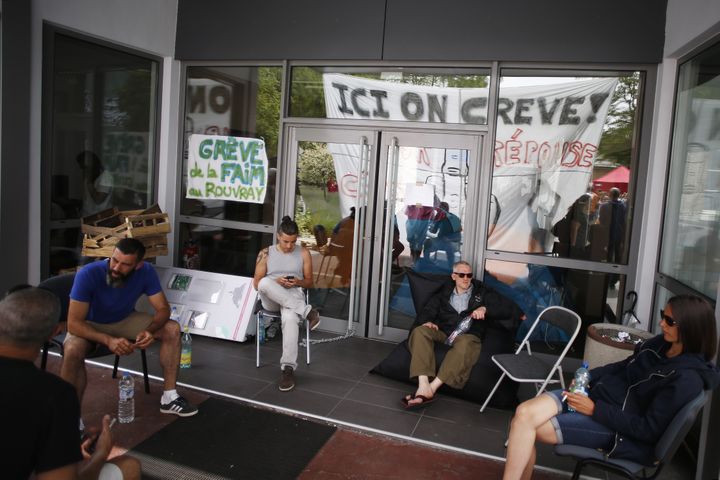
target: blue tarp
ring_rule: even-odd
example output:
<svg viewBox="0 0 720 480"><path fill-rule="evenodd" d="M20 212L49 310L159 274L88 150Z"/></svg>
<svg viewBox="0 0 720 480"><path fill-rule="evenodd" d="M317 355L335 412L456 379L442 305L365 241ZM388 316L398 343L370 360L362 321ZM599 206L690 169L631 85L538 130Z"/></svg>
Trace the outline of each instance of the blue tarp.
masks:
<svg viewBox="0 0 720 480"><path fill-rule="evenodd" d="M511 299L522 309L527 318L520 326L516 335L516 341L522 341L530 327L544 309L550 306L563 306L562 288L558 286L556 281L549 268L545 266L535 265L528 265L528 278L521 278L509 285L502 282L490 274L486 272L484 282L490 287ZM541 340L549 342L566 342L570 339L563 331L542 321L533 334L530 340Z"/></svg>

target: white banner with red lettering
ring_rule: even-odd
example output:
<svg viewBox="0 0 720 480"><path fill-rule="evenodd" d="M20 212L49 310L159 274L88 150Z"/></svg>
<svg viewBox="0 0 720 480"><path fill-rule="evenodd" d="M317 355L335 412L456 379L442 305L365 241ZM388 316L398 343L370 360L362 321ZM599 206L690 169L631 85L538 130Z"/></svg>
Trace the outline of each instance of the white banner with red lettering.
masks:
<svg viewBox="0 0 720 480"><path fill-rule="evenodd" d="M617 78L606 78L536 86L502 87L498 105L498 121L494 152L493 185L493 218L489 221L494 225L487 248L523 252L551 251L553 238L549 232L552 226L563 217L574 201L586 191L591 179L593 164ZM393 120L438 123L486 124L488 89L421 86L354 77L340 74L325 74L323 78L327 117L332 118ZM357 174L360 152L357 146L335 144L327 146L333 155L339 185L342 214L346 215L355 203ZM415 182L421 179L405 178L405 182Z"/></svg>

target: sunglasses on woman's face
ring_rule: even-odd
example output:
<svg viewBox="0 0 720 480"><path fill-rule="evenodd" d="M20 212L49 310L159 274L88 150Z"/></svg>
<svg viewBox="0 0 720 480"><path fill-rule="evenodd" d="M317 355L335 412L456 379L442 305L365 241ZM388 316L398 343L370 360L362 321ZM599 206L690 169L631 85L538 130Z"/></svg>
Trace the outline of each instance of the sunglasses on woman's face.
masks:
<svg viewBox="0 0 720 480"><path fill-rule="evenodd" d="M677 322L671 317L665 314L663 308L662 310L661 308L660 313L661 320L664 320L667 325L671 327L677 325Z"/></svg>
<svg viewBox="0 0 720 480"><path fill-rule="evenodd" d="M472 273L454 272L452 272L460 278L472 278L473 274Z"/></svg>

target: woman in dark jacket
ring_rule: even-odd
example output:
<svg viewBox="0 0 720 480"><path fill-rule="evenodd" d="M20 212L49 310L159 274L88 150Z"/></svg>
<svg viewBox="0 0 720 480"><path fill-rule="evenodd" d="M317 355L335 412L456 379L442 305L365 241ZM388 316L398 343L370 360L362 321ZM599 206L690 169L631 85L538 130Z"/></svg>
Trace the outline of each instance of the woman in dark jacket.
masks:
<svg viewBox="0 0 720 480"><path fill-rule="evenodd" d="M625 360L591 370L590 396L560 391L548 392L525 402L518 407L511 424L504 479L530 479L535 461L535 440L551 444L565 443L604 450L609 457L631 460L650 466L657 460L653 456L655 444L679 410L703 391L714 388L720 383L720 372L711 362L715 355L717 344L715 317L711 306L699 297L684 295L673 297L661 312L661 334L636 347L634 354ZM568 413L568 406L578 413Z"/></svg>

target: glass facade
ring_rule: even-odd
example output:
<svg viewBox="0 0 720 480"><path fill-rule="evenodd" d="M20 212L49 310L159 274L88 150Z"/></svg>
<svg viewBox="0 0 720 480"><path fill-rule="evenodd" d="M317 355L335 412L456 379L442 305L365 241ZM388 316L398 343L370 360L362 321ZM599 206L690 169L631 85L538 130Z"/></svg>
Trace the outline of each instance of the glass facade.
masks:
<svg viewBox="0 0 720 480"><path fill-rule="evenodd" d="M720 265L720 140L716 127L720 102L720 75L716 67L720 59L720 45L715 45L681 66L679 72L672 149L669 171L659 268L660 272L713 299L717 294Z"/></svg>
<svg viewBox="0 0 720 480"><path fill-rule="evenodd" d="M80 218L113 207L123 210L143 209L153 203L158 80L158 65L157 61L57 33L53 36L52 89L47 100L50 105L51 127L46 134L49 156L50 184L50 217L45 226L50 242L49 274L56 274L65 269L73 269L80 261Z"/></svg>
<svg viewBox="0 0 720 480"><path fill-rule="evenodd" d="M633 182L636 118L641 80L640 73L624 74L604 73L600 76L569 76L570 72L557 73L564 76L535 76L531 73L506 73L501 78L493 162L492 196L487 249L622 264L627 262L631 222Z"/></svg>
<svg viewBox="0 0 720 480"><path fill-rule="evenodd" d="M489 260L485 263L485 279L515 300L532 321L547 306L562 305L582 316L584 327L574 349L576 355L582 355L585 327L596 322L621 322L626 277L624 269L611 274L603 264L627 264L632 224L634 174L637 164L637 142L643 77L640 72L593 72L504 70L500 79L491 189L491 197L488 202L487 258L501 252L527 256L526 262ZM536 256L595 262L596 269L584 263L569 268L533 263Z"/></svg>
<svg viewBox="0 0 720 480"><path fill-rule="evenodd" d="M341 118L361 120L392 120L409 122L487 124L489 69L411 68L325 67L307 66L296 66L291 71L291 89L289 115L293 117L328 118Z"/></svg>
<svg viewBox="0 0 720 480"><path fill-rule="evenodd" d="M187 268L220 273L247 276L253 276L258 251L265 246L272 244L272 235L251 231L187 223L180 223L180 245L184 245L179 252L179 265Z"/></svg>
<svg viewBox="0 0 720 480"><path fill-rule="evenodd" d="M397 157L399 181L385 193L385 199L400 199L396 204L392 260L395 265L425 271L450 273L455 262L459 260L463 242L463 225L467 207L468 151L459 149L401 146ZM356 177L349 167L360 146L334 143L312 142L301 142L299 146L295 215L301 234L312 248L329 247L328 256L335 257L338 264L329 269L330 275L340 275L341 284L348 282L353 254L352 242L356 211ZM352 191L346 198L341 194L346 190ZM326 266L324 276L329 274Z"/></svg>
<svg viewBox="0 0 720 480"><path fill-rule="evenodd" d="M582 319L583 326L569 355L582 358L585 339L584 331L590 324L603 322L620 323L621 315L617 290L613 288L614 277L607 273L526 263L486 260L485 265L485 274L483 281L489 286L514 301L524 312L527 318L518 330L516 340L520 341L542 310L550 306L563 306L579 314ZM543 336L533 340L551 342L559 342L563 340L552 327L540 329Z"/></svg>
<svg viewBox="0 0 720 480"><path fill-rule="evenodd" d="M340 189L357 188L348 186L348 181L340 187L338 179L342 182L355 172L340 171L347 166L339 159L336 164L333 154L340 155L354 150L356 146L347 144L303 141L298 144L297 173L297 187L295 193L295 213L294 218L300 230L300 237L310 249L313 266L314 280L314 289L310 296L324 305L323 312L325 316L331 315L336 318L347 319L349 314L349 292L353 278L353 261L355 248L356 206L342 208L340 197ZM353 175L352 183L356 186L357 178Z"/></svg>
<svg viewBox="0 0 720 480"><path fill-rule="evenodd" d="M533 264L532 255L625 266L628 262L640 109L644 77L642 72L504 69L499 79L495 138L491 158L482 161L478 171L492 170L488 197L468 197L468 188L479 189L478 179L470 177L468 151L415 149L397 183L404 188L412 181L414 190L432 187L435 200L394 211L397 242L393 241L392 274L408 268L418 271L449 272L453 261L481 256L464 250L466 221L487 210L486 255L502 254L486 264L486 276L509 279L516 286L536 278L538 272L555 272L556 268ZM317 256L313 271L317 290L339 293L335 318L348 318L347 291L353 277L353 238L342 239L342 224L356 226L352 209L338 200L348 177L337 158L347 158L352 165L359 154L341 142L303 141L297 144L297 158L285 158L277 143L283 108L280 102L282 67L188 66L187 71L181 216L178 266L187 266L185 252L202 240L206 251L218 243L206 240L216 235L225 245L231 237L243 237L275 222L275 189L283 189L278 198L295 200L291 206L301 230L301 240ZM488 118L490 69L480 68L294 66L289 67L288 120L299 118L412 122L415 129L421 124L476 124L482 133L492 126ZM266 143L269 161L268 192L264 204L187 198L188 144L192 134L259 138ZM591 321L616 321L620 316L627 268L593 268L581 263L556 276L566 305ZM255 266L249 261L232 262L236 267L201 259L202 269L251 276ZM257 234L242 246L254 255L264 244ZM503 254L528 255L525 265L503 258ZM386 192L385 199L406 197L404 191ZM449 237L434 218L447 220ZM371 192L383 181L378 177L367 186ZM427 176L416 178L414 165ZM438 169L422 167L424 162Z"/></svg>
<svg viewBox="0 0 720 480"><path fill-rule="evenodd" d="M182 202L181 211L183 215L265 224L272 224L274 219L275 184L280 118L281 67L189 67L187 71L183 163ZM267 181L268 189L265 203L259 204L217 200L186 199L188 143L191 134L258 138L264 141L270 169Z"/></svg>
<svg viewBox="0 0 720 480"><path fill-rule="evenodd" d="M276 191L278 143L280 126L282 67L242 66L227 67L193 66L187 68L180 214L193 220L179 223L180 237L177 264L187 268L197 268L208 271L246 276L253 276L257 252L272 242L272 236L260 232L262 225L274 225ZM263 143L268 162L266 176L263 180L266 186L264 200L258 203L220 199L208 199L188 198L188 148L193 134L200 135L257 139ZM240 222L248 226L240 228L233 222Z"/></svg>
<svg viewBox="0 0 720 480"><path fill-rule="evenodd" d="M503 75L501 79L493 168L491 227L488 233L488 249L522 253L543 254L562 257L613 263L626 263L631 222L634 137L641 76L637 73L629 75L567 77Z"/></svg>
<svg viewBox="0 0 720 480"><path fill-rule="evenodd" d="M653 308L651 312L651 319L649 323L649 331L657 333L661 333L660 320L658 311L666 305L669 299L675 295L671 291L665 288L660 285L656 284L654 298L655 304L657 308Z"/></svg>

